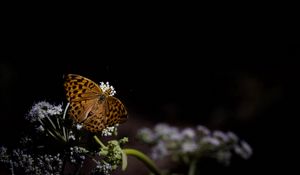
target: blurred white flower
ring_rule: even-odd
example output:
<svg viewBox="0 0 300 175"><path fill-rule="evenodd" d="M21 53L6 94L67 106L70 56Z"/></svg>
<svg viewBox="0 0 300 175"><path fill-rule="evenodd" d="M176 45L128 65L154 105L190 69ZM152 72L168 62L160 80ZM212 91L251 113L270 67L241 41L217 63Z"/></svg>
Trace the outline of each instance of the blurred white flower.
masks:
<svg viewBox="0 0 300 175"><path fill-rule="evenodd" d="M169 153L169 152L167 148L165 143L163 141L159 141L156 145L152 150L151 158L152 156L152 158L158 160L156 159L160 159L170 154Z"/></svg>
<svg viewBox="0 0 300 175"><path fill-rule="evenodd" d="M154 133L153 133L151 129L147 128L143 128L139 130L137 136L142 140L147 143L152 143L154 142L156 138Z"/></svg>
<svg viewBox="0 0 300 175"><path fill-rule="evenodd" d="M181 146L181 152L186 153L191 153L196 151L199 145L198 145L194 142L189 141L191 142L184 142Z"/></svg>
<svg viewBox="0 0 300 175"><path fill-rule="evenodd" d="M216 154L216 159L221 163L222 163L227 166L230 164L231 156L232 158L232 153L229 151L221 150L223 151L218 151Z"/></svg>
<svg viewBox="0 0 300 175"><path fill-rule="evenodd" d="M234 133L229 131L228 133L227 131L227 135L229 139L235 143L238 142L238 136Z"/></svg>
<svg viewBox="0 0 300 175"><path fill-rule="evenodd" d="M235 153L239 155L244 159L248 159L252 156L253 152L251 147L247 142L243 141L242 140L240 145L235 145L234 149Z"/></svg>
<svg viewBox="0 0 300 175"><path fill-rule="evenodd" d="M197 128L197 130L201 136L204 135L202 136L206 136L210 134L210 130L206 127L202 125L198 125Z"/></svg>
<svg viewBox="0 0 300 175"><path fill-rule="evenodd" d="M173 141L179 142L183 140L184 139L184 135L179 132L179 130L177 130L177 131L172 133L169 138L172 142Z"/></svg>
<svg viewBox="0 0 300 175"><path fill-rule="evenodd" d="M207 144L212 146L215 147L219 146L221 144L220 140L217 139L213 137L206 136L202 138L200 142L202 144Z"/></svg>
<svg viewBox="0 0 300 175"><path fill-rule="evenodd" d="M241 145L244 150L247 154L247 155L251 156L253 152L251 147L246 141L242 140L241 143Z"/></svg>
<svg viewBox="0 0 300 175"><path fill-rule="evenodd" d="M195 131L191 128L186 128L182 131L182 135L184 138L193 139L194 139L196 135Z"/></svg>
<svg viewBox="0 0 300 175"><path fill-rule="evenodd" d="M152 129L148 128L144 128L138 131L138 135L141 140L146 143L152 145L152 158L156 159L160 159L166 156L170 155L174 161L178 161L182 160L186 162L183 163L192 163L188 161L202 158L204 156L216 159L219 162L225 165L229 165L232 157L232 153L236 153L236 154L245 158L252 156L252 150L250 146L245 142L241 140L241 145L237 145L239 138L233 132L229 132L225 133L219 130L211 131L207 128L205 126L199 125L195 128L188 128L180 129L176 127L169 125L165 123L159 123Z"/></svg>
<svg viewBox="0 0 300 175"><path fill-rule="evenodd" d="M163 138L167 137L166 138L170 136L170 135L177 134L178 132L177 128L173 127L170 127L169 125L162 123L161 124L157 124L154 129L155 134L156 132L157 137L161 137Z"/></svg>
<svg viewBox="0 0 300 175"><path fill-rule="evenodd" d="M213 132L213 137L217 138L218 139L219 139L224 142L228 142L229 141L229 137L224 133L221 131L217 130Z"/></svg>

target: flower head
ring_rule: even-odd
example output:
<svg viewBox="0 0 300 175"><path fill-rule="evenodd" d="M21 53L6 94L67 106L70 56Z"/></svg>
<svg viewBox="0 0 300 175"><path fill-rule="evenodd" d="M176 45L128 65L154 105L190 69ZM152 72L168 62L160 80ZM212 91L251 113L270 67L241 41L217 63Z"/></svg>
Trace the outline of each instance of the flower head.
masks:
<svg viewBox="0 0 300 175"><path fill-rule="evenodd" d="M192 153L196 151L196 149L200 146L196 143L191 141L189 142L184 142L181 146L181 152L184 153Z"/></svg>
<svg viewBox="0 0 300 175"><path fill-rule="evenodd" d="M151 129L147 128L141 128L138 132L137 137L144 141L146 143L152 143L156 140L156 136L152 131Z"/></svg>
<svg viewBox="0 0 300 175"><path fill-rule="evenodd" d="M169 150L168 150L166 145L165 142L161 141L160 141L155 145L157 146L153 147L151 157L154 159L161 159L166 156L169 155Z"/></svg>
<svg viewBox="0 0 300 175"><path fill-rule="evenodd" d="M214 137L224 142L228 142L229 140L229 139L228 135L221 131L217 130L213 132L213 137Z"/></svg>
<svg viewBox="0 0 300 175"><path fill-rule="evenodd" d="M103 83L105 82L100 82L100 87L104 94L106 94L110 96L114 96L116 93L116 92L113 86L109 85L109 82Z"/></svg>
<svg viewBox="0 0 300 175"><path fill-rule="evenodd" d="M170 155L176 162L181 160L185 163L190 163L191 160L199 159L203 157L208 157L216 159L219 162L225 165L229 165L233 152L244 158L249 158L252 154L252 149L246 142L242 141L237 145L239 138L232 132L223 132L218 130L214 131L211 131L207 128L205 126L199 125L195 128L190 127L182 129L163 123L155 125L153 129L147 128L142 128L138 133L138 137L143 141L153 146L152 149L152 155L151 153L153 159L161 159L165 157Z"/></svg>
<svg viewBox="0 0 300 175"><path fill-rule="evenodd" d="M192 139L196 137L196 135L195 131L191 128L186 128L181 132L183 137L188 139Z"/></svg>
<svg viewBox="0 0 300 175"><path fill-rule="evenodd" d="M95 164L96 162L96 167L93 169L92 174L97 174L110 175L112 170L112 166L108 163L103 161L96 161Z"/></svg>
<svg viewBox="0 0 300 175"><path fill-rule="evenodd" d="M113 126L109 126L105 128L101 131L102 136L111 136L114 135L112 134L117 135L117 127L120 125L118 124L117 124Z"/></svg>
<svg viewBox="0 0 300 175"><path fill-rule="evenodd" d="M197 129L198 134L205 136L209 135L210 134L210 130L206 127L202 125L198 125L196 129Z"/></svg>
<svg viewBox="0 0 300 175"><path fill-rule="evenodd" d="M49 103L45 101L41 101L33 105L33 106L26 117L30 122L34 122L42 119L46 117L57 115L61 115L63 110L62 107L62 105L57 105L59 106L52 105Z"/></svg>
<svg viewBox="0 0 300 175"><path fill-rule="evenodd" d="M99 155L104 156L105 156L105 161L111 165L113 170L117 168L117 166L121 164L122 160L122 149L120 145L119 141L115 140L111 140L107 142L107 146L101 148Z"/></svg>
<svg viewBox="0 0 300 175"><path fill-rule="evenodd" d="M0 162L7 163L9 162L9 156L7 152L7 148L3 146L1 146L0 149Z"/></svg>

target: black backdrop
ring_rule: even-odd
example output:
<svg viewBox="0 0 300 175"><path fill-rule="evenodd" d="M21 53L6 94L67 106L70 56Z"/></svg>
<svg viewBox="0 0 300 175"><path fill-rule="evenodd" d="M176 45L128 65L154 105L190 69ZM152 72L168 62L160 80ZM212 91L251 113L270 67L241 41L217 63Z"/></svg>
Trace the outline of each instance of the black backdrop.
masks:
<svg viewBox="0 0 300 175"><path fill-rule="evenodd" d="M22 131L27 129L23 119L33 103L41 100L45 100L56 103L66 102L63 87L63 75L69 73L76 73L87 77L97 82L108 81L115 87L118 96L126 105L130 113L140 117L144 120L154 122L168 122L179 125L188 125L203 124L212 129L232 130L251 144L254 150L254 155L247 167L249 171L254 172L267 165L280 164L284 159L285 155L289 155L291 150L287 149L287 145L292 148L294 143L290 138L295 129L294 118L298 115L294 112L297 107L293 97L298 93L296 85L299 80L297 76L299 68L296 64L272 60L264 62L253 61L251 57L259 55L268 55L270 47L265 50L260 47L250 48L241 47L239 51L234 53L235 57L240 56L250 57L233 62L225 59L221 61L211 59L211 56L192 55L187 52L179 54L171 53L166 61L159 53L144 55L135 54L130 58L122 58L119 54L118 58L97 56L93 56L94 61L89 56L69 57L67 61L58 60L49 56L41 56L38 62L23 64L15 64L8 62L0 64L1 98L1 128L0 132L1 143L12 145L17 141L17 137ZM297 57L297 51L293 49L286 53L285 57ZM227 57L232 53L223 48L215 56L221 56L224 52ZM7 57L15 59L20 57ZM126 57L131 56L125 53ZM165 51L163 55L168 55Z"/></svg>

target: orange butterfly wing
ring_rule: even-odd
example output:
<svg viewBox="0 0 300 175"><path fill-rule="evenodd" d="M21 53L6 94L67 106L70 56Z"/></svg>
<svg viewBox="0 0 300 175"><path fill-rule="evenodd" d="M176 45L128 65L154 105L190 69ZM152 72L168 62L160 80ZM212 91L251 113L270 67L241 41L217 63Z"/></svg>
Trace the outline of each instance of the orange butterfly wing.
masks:
<svg viewBox="0 0 300 175"><path fill-rule="evenodd" d="M82 123L84 127L88 130L92 132L98 132L102 130L108 126L112 126L118 123L124 123L127 119L127 112L124 106L121 101L114 97L110 96L103 92L101 88L95 83L91 80L82 76L73 74L68 74L65 81L64 85L66 92L67 99L70 104L69 110L69 114L73 120L79 123Z"/></svg>

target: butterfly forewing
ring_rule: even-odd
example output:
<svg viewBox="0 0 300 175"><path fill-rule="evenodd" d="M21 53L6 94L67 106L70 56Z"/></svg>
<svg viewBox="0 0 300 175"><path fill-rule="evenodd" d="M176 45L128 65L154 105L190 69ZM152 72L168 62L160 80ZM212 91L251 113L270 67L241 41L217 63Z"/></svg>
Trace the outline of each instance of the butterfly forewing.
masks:
<svg viewBox="0 0 300 175"><path fill-rule="evenodd" d="M79 101L96 98L99 97L100 94L102 94L102 91L98 85L92 81L87 78L83 77L79 75L72 74L68 74L66 77L66 80L64 84L65 89L67 92L67 98L69 102L74 101Z"/></svg>

